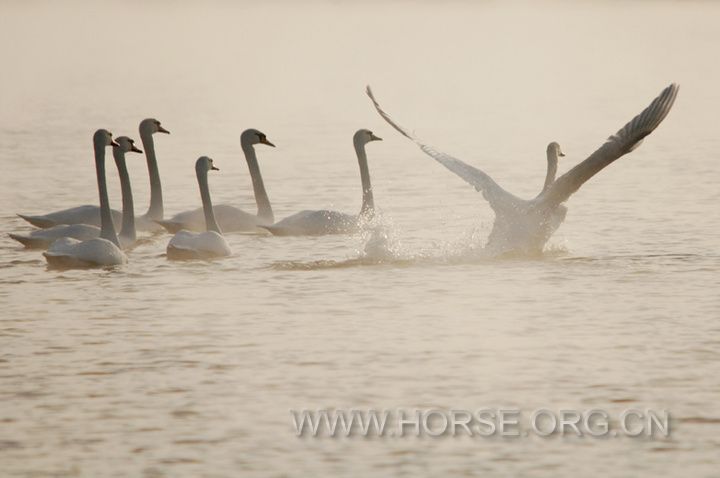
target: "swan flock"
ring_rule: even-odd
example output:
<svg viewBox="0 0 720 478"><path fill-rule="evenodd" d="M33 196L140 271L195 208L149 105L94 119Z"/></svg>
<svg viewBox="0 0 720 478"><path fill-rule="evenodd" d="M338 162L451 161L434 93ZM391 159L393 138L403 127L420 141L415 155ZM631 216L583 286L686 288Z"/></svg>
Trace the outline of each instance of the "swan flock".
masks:
<svg viewBox="0 0 720 478"><path fill-rule="evenodd" d="M92 136L99 201L99 205L84 205L40 215L17 214L37 229L25 234L11 232L10 237L30 249L45 249L44 255L49 265L63 268L116 266L128 262L127 252L136 245L138 232L157 234L167 231L173 235L165 250L169 260L208 259L228 256L232 253L223 233L234 232L280 236L313 236L356 233L376 214L365 146L381 139L368 129L360 129L353 135L353 145L359 165L362 195L361 208L356 215L325 209L301 211L276 222L257 158L256 146L276 147L262 131L247 128L240 136L240 146L249 170L257 211L247 212L231 204L213 205L210 195L208 174L218 169L211 158L202 155L195 163L195 172L200 193L201 207L165 218L162 190L154 137L156 133L170 134L157 119L149 118L140 122L139 130L143 151L127 135L114 138L108 130L100 129ZM377 112L387 123L436 161L474 187L490 205L495 217L485 249L495 256L510 253L539 253L564 220L568 211L565 203L584 183L610 164L639 147L644 138L654 131L670 112L678 92L678 85L670 84L642 111L603 143L583 161L557 178L558 162L565 155L557 142L551 142L546 149L547 169L542 189L533 199L522 199L503 189L485 172L431 146L394 120L381 106L368 85L366 92ZM136 217L125 153L142 154L144 150L148 172L151 196L149 208L145 214ZM107 147L111 147L121 186L122 211L110 209L105 171L105 156Z"/></svg>

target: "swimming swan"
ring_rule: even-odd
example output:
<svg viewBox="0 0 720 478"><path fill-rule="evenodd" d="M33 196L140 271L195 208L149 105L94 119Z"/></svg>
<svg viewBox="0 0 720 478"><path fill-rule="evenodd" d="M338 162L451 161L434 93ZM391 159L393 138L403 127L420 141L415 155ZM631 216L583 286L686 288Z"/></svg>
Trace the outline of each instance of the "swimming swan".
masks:
<svg viewBox="0 0 720 478"><path fill-rule="evenodd" d="M125 152L133 152L142 153L142 151L136 148L133 140L125 136L116 138L117 146L113 147L113 153L116 165L118 169L122 191L123 211L122 215L123 219L121 231L119 235L119 242L123 249L130 247L136 242L136 235L133 202L130 180L125 162ZM35 230L28 235L8 234L11 238L21 243L27 248L46 249L56 240L65 237L71 238L83 241L99 237L101 231L99 227L85 224L74 224L70 225L60 225L45 229Z"/></svg>
<svg viewBox="0 0 720 478"><path fill-rule="evenodd" d="M224 238L215 218L208 185L208 171L213 170L220 170L213 165L213 160L207 157L200 157L196 163L195 169L200 190L206 227L206 232L201 233L182 230L176 233L170 241L167 247L167 258L173 260L206 259L231 255L231 249Z"/></svg>
<svg viewBox="0 0 720 478"><path fill-rule="evenodd" d="M156 221L163 219L164 211L162 189L157 160L153 135L156 133L170 134L170 132L161 125L160 121L153 118L148 118L141 121L139 128L140 138L144 148L149 176L151 197L148 211L143 215L135 218L135 224L138 231L147 232L157 232L162 231L162 228Z"/></svg>
<svg viewBox="0 0 720 478"><path fill-rule="evenodd" d="M417 144L420 149L480 191L495 213L495 221L486 247L492 252L498 254L514 251L529 253L539 252L564 219L566 210L562 204L589 179L614 161L638 147L644 138L659 125L670 111L678 92L678 85L671 84L643 111L612 136L598 149L585 160L554 181L546 182L545 187L538 196L530 200L523 200L506 191L484 172L467 164L428 145L391 119L378 103L369 86L366 91L381 117L403 135Z"/></svg>
<svg viewBox="0 0 720 478"><path fill-rule="evenodd" d="M261 226L275 235L282 236L341 234L355 232L358 228L358 222L364 216L371 215L374 211L374 202L365 148L366 144L372 141L381 141L382 139L376 136L370 131L366 129L360 129L353 135L353 142L359 165L363 192L362 207L359 215L351 215L335 211L325 210L304 210L288 217L271 226Z"/></svg>
<svg viewBox="0 0 720 478"><path fill-rule="evenodd" d="M222 204L213 206L214 214L222 231L227 232L259 232L258 225L271 225L274 221L274 216L261 174L254 146L256 144L263 144L272 147L276 146L268 140L265 134L255 129L247 129L241 135L241 146L247 162L252 182L258 210L256 215L244 211L232 205ZM175 233L182 229L193 231L205 231L205 215L202 207L194 210L179 213L167 220L157 220L168 232Z"/></svg>
<svg viewBox="0 0 720 478"><path fill-rule="evenodd" d="M152 135L158 132L169 134L156 119L149 118L142 121L139 128L141 140L145 149L148 169L150 174L151 194L150 208L146 214L136 218L136 226L139 231L156 231L160 229L155 221L157 219L162 219L163 210L161 186L155 154L154 142ZM95 205L84 205L50 213L46 215L32 216L18 214L18 216L35 226L41 228L47 228L64 224L88 224L100 227L100 207ZM122 212L115 210L111 210L112 218L115 226L120 227L122 220Z"/></svg>
<svg viewBox="0 0 720 478"><path fill-rule="evenodd" d="M90 267L120 265L127 262L127 257L119 247L119 243L113 223L109 203L105 172L105 146L119 146L112 138L111 132L101 129L96 132L93 138L100 205L101 225L100 237L82 241L70 238L61 238L52 243L48 250L43 254L50 266L67 268L80 267Z"/></svg>

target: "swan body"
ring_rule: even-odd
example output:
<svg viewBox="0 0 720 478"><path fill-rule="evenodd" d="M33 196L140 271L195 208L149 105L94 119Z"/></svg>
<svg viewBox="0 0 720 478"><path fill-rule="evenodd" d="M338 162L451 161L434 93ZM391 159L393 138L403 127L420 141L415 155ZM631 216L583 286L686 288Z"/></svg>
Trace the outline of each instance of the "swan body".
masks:
<svg viewBox="0 0 720 478"><path fill-rule="evenodd" d="M359 223L362 217L374 214L374 199L370 179L365 146L369 142L383 140L366 129L360 129L353 135L353 141L360 169L363 192L363 200L360 215L354 215L328 210L304 210L288 217L270 226L265 225L260 226L275 235L282 236L296 236L307 235L312 236L353 233L359 230Z"/></svg>
<svg viewBox="0 0 720 478"><path fill-rule="evenodd" d="M64 237L53 242L46 252L43 253L49 265L62 268L73 268L100 267L120 265L127 263L127 257L124 252L109 240L101 238L95 238L83 241L68 237Z"/></svg>
<svg viewBox="0 0 720 478"><path fill-rule="evenodd" d="M83 224L92 225L98 227L100 226L100 210L98 206L94 205L84 205L58 211L44 215L39 215L33 216L31 215L17 214L18 216L34 226L41 228L49 228L60 225ZM118 228L122 221L122 212L115 210L111 210L112 220Z"/></svg>
<svg viewBox="0 0 720 478"><path fill-rule="evenodd" d="M111 132L100 129L94 135L93 140L95 152L95 161L101 213L101 222L100 237L83 241L67 237L61 238L52 243L47 251L43 253L49 265L66 268L81 267L89 267L121 265L127 262L127 258L119 247L119 243L110 212L105 172L105 147L110 146L120 147L112 138Z"/></svg>
<svg viewBox="0 0 720 478"><path fill-rule="evenodd" d="M123 209L121 225L122 229L118 237L121 247L125 250L136 243L136 235L134 222L132 194L129 177L125 163L125 153L130 151L142 153L134 145L134 141L128 137L122 136L115 140L119 146L114 147L113 152L119 173L122 191ZM23 244L26 248L41 249L47 249L55 240L66 237L83 241L99 237L101 231L100 227L87 224L63 224L44 229L36 230L27 235L9 234L11 238Z"/></svg>
<svg viewBox="0 0 720 478"><path fill-rule="evenodd" d="M259 168L254 145L261 144L274 147L274 143L269 142L265 134L255 129L247 129L241 135L241 146L247 162L252 182L258 210L257 214L252 214L232 205L224 204L213 206L215 217L220 229L225 232L261 232L258 226L271 225L274 221L274 216ZM169 219L155 221L171 233L175 233L181 230L204 231L206 227L205 215L203 207L179 213Z"/></svg>
<svg viewBox="0 0 720 478"><path fill-rule="evenodd" d="M167 247L167 257L171 260L206 259L228 256L232 253L230 248L222 234L215 218L210 196L207 176L209 171L218 169L213 165L213 160L207 157L202 157L197 160L195 168L198 182L200 188L204 214L206 222L206 232L198 232L181 230L174 235Z"/></svg>
<svg viewBox="0 0 720 478"><path fill-rule="evenodd" d="M357 232L358 228L358 216L343 213L329 210L303 210L286 218L270 226L260 226L277 236L299 236L303 235L308 236L319 235L348 234Z"/></svg>
<svg viewBox="0 0 720 478"><path fill-rule="evenodd" d="M271 221L266 221L255 215L247 212L235 206L227 204L212 205L218 223L223 231L238 232L261 232L260 226L266 224L271 224ZM205 221L202 207L194 210L182 212L177 214L170 219L157 221L164 229L171 233L175 233L181 230L197 231L201 231L205 229Z"/></svg>
<svg viewBox="0 0 720 478"><path fill-rule="evenodd" d="M222 235L215 231L208 231L200 233L185 230L181 230L173 236L167 247L167 255L169 259L176 260L205 259L228 256L232 253L230 248L225 239Z"/></svg>
<svg viewBox="0 0 720 478"><path fill-rule="evenodd" d="M9 233L9 237L23 244L26 248L39 249L46 249L56 240L62 238L71 238L83 241L99 237L100 231L99 227L86 224L74 224L70 225L61 225L55 226L45 229L36 230L27 235Z"/></svg>
<svg viewBox="0 0 720 478"><path fill-rule="evenodd" d="M582 162L554 181L555 172L549 169L544 188L538 196L530 200L521 199L503 189L486 173L430 146L393 120L380 106L369 87L367 93L381 117L404 136L416 143L421 150L480 191L495 213L495 221L486 246L491 253L502 254L509 252L532 253L541 252L547 241L565 219L567 210L563 203L589 179L616 160L637 148L645 137L651 133L667 116L676 98L679 87L675 84L670 84L649 105Z"/></svg>
<svg viewBox="0 0 720 478"><path fill-rule="evenodd" d="M146 214L136 218L136 227L138 231L151 232L162 230L155 220L162 219L163 208L162 203L162 194L152 134L159 132L169 134L169 132L161 126L159 121L149 117L140 123L140 135L146 151L146 157L151 180L151 201L150 208ZM61 225L86 224L101 227L100 207L96 205L84 205L58 211L44 215L32 215L18 214L22 219L39 228L50 228ZM121 227L123 217L122 212L112 209L111 214L115 228Z"/></svg>

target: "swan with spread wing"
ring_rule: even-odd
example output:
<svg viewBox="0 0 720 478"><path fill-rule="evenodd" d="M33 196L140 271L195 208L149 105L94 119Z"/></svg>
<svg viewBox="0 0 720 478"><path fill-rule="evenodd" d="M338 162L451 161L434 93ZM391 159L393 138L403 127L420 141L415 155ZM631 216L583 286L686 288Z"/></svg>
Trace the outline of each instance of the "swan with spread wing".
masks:
<svg viewBox="0 0 720 478"><path fill-rule="evenodd" d="M430 146L418 138L411 132L397 123L382 109L369 86L366 91L380 116L404 136L416 143L420 149L481 192L495 213L495 220L486 247L491 253L500 254L510 252L533 253L541 251L548 240L564 220L567 208L562 204L588 180L611 163L637 148L645 137L658 127L670 111L678 93L679 85L671 84L662 91L645 110L636 116L586 159L553 181L555 170L551 171L550 154L562 155L558 145L554 154L552 150L557 143L552 143L548 148L548 174L543 190L534 198L529 200L521 199L502 188L486 173Z"/></svg>

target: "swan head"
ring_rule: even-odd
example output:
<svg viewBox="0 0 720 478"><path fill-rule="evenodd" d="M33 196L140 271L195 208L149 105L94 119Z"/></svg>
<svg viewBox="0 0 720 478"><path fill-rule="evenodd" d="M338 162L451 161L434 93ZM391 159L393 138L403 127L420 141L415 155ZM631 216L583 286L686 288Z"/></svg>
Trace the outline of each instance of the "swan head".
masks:
<svg viewBox="0 0 720 478"><path fill-rule="evenodd" d="M95 133L93 137L93 141L95 145L99 145L104 147L107 146L118 146L118 143L115 142L112 137L112 133L107 130L103 129L98 129Z"/></svg>
<svg viewBox="0 0 720 478"><path fill-rule="evenodd" d="M170 134L169 131L162 127L161 122L153 118L147 118L140 122L139 130L141 134L148 134L161 133Z"/></svg>
<svg viewBox="0 0 720 478"><path fill-rule="evenodd" d="M268 140L266 135L260 131L256 129L250 129L244 130L241 136L241 145L245 145L249 146L257 144L264 144L268 146L275 147L273 143Z"/></svg>
<svg viewBox="0 0 720 478"><path fill-rule="evenodd" d="M547 152L548 156L563 157L566 155L562 152L560 145L556 142L552 142L548 145L547 150Z"/></svg>
<svg viewBox="0 0 720 478"><path fill-rule="evenodd" d="M118 145L114 146L124 153L131 152L142 153L142 150L141 150L135 146L134 141L130 138L126 136L121 136L115 139L117 144Z"/></svg>
<svg viewBox="0 0 720 478"><path fill-rule="evenodd" d="M201 156L196 162L196 173L203 173L208 174L206 173L212 170L219 171L219 168L215 167L212 159L206 156Z"/></svg>
<svg viewBox="0 0 720 478"><path fill-rule="evenodd" d="M367 129L359 129L354 135L353 139L354 143L363 145L370 142L375 141L382 141L382 138L378 137L371 131Z"/></svg>

